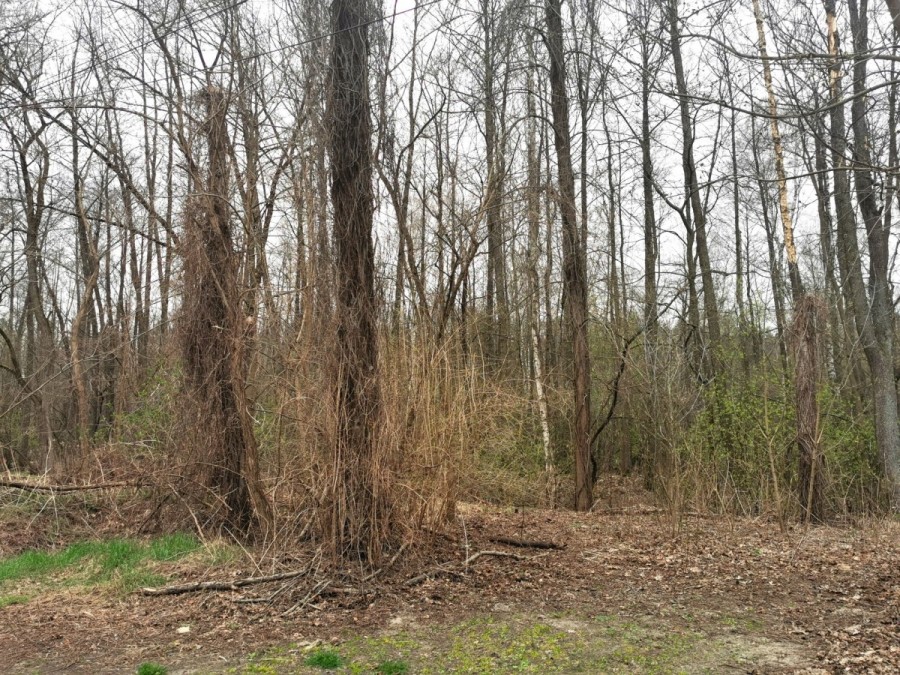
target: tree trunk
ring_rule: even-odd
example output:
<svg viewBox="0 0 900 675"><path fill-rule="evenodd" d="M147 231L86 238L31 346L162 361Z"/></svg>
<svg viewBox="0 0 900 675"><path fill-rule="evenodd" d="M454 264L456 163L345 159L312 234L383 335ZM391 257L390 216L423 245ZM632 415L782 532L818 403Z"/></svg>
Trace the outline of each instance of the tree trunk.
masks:
<svg viewBox="0 0 900 675"><path fill-rule="evenodd" d="M787 372L787 353L785 337L786 319L784 304L782 274L782 270L777 254L775 239L775 227L770 216L768 186L762 174L762 170L757 143L757 138L754 118L751 118L752 138L752 150L754 166L760 197L760 203L765 230L776 324L776 332L783 371Z"/></svg>
<svg viewBox="0 0 900 675"><path fill-rule="evenodd" d="M540 165L537 143L537 116L534 98L534 76L533 67L528 70L528 90L527 95L528 129L527 157L528 163L528 274L529 320L531 336L534 368L535 390L539 410L544 454L544 467L548 480L550 507L554 506L555 496L553 492L554 482L553 478L554 466L550 434L548 407L545 392L543 359L540 347L539 330L540 305L539 301L540 283L538 271L540 211ZM529 43L529 56L533 58L530 41Z"/></svg>
<svg viewBox="0 0 900 675"><path fill-rule="evenodd" d="M892 19L895 34L900 35L900 0L886 0L887 5Z"/></svg>
<svg viewBox="0 0 900 675"><path fill-rule="evenodd" d="M692 213L694 235L696 239L697 253L702 284L704 307L709 337L709 345L713 353L713 365L715 361L715 353L720 343L721 334L718 307L708 247L706 212L702 202L693 151L694 138L689 103L689 96L681 51L681 40L678 11L678 0L668 0L668 24L671 49L678 93L683 146L682 151L682 165Z"/></svg>
<svg viewBox="0 0 900 675"><path fill-rule="evenodd" d="M892 511L900 511L900 420L898 416L898 399L894 373L893 323L894 319L893 299L889 272L890 254L890 231L883 220L871 171L870 141L865 96L867 73L868 33L867 0L848 0L854 51L852 116L854 173L857 200L867 235L870 273L868 307L860 306L866 314L857 313L858 322L865 322L860 334L873 381L876 439L880 451L891 500Z"/></svg>
<svg viewBox="0 0 900 675"><path fill-rule="evenodd" d="M551 105L559 187L559 203L562 219L564 283L572 332L573 350L575 410L574 440L576 493L575 506L578 511L588 511L593 503L593 486L590 447L590 399L591 377L587 330L588 314L586 268L586 258L577 222L576 201L572 164L567 93L560 0L547 0L545 5L547 29L546 40L550 58Z"/></svg>
<svg viewBox="0 0 900 675"><path fill-rule="evenodd" d="M484 128L487 174L484 203L486 218L488 251L487 270L486 311L490 323L488 344L489 358L496 361L501 359L507 348L509 307L506 298L506 276L502 211L504 182L504 173L502 143L498 133L498 109L497 92L494 87L495 71L495 43L494 14L488 0L482 0L483 49L484 107L485 113ZM506 92L501 90L500 95L505 98Z"/></svg>
<svg viewBox="0 0 900 675"><path fill-rule="evenodd" d="M779 204L782 221L785 250L787 254L789 279L795 309L803 295L803 286L799 271L798 258L794 238L794 231L784 161L784 153L779 126L777 101L775 96L770 63L768 55L762 14L758 0L752 0L758 37L758 47L763 66L764 82L767 94L770 119L770 131L775 159L776 179L779 195Z"/></svg>
<svg viewBox="0 0 900 675"><path fill-rule="evenodd" d="M272 524L271 507L260 483L257 447L246 392L246 326L238 280L238 258L233 246L229 203L226 98L221 90L209 86L204 96L207 112L204 130L208 147L208 175L198 186L202 190L188 210L186 237L188 241L184 264L184 300L182 323L182 344L186 387L194 416L195 441L206 446L206 485L217 498L212 505L209 524L215 528L221 527L235 535L248 536L260 525L265 536Z"/></svg>
<svg viewBox="0 0 900 675"><path fill-rule="evenodd" d="M658 332L657 311L657 284L656 280L658 255L658 239L653 189L653 167L651 153L650 106L650 39L645 31L641 31L641 151L643 199L644 271L644 320L650 345L654 346Z"/></svg>
<svg viewBox="0 0 900 675"><path fill-rule="evenodd" d="M372 181L371 132L368 72L367 0L334 0L332 4L332 50L328 89L327 113L331 167L331 197L334 215L333 226L337 265L337 353L335 378L337 413L337 437L334 451L335 493L332 497L332 535L337 554L377 563L390 526L387 491L379 484L378 468L375 463L381 419L376 326L376 300L374 286L374 249L372 234L374 200Z"/></svg>
<svg viewBox="0 0 900 675"><path fill-rule="evenodd" d="M810 294L800 299L795 308L792 342L795 371L794 378L797 426L799 493L800 504L805 521L820 522L824 519L824 457L820 443L821 430L817 396L819 371L818 349L820 326L825 314L821 301Z"/></svg>

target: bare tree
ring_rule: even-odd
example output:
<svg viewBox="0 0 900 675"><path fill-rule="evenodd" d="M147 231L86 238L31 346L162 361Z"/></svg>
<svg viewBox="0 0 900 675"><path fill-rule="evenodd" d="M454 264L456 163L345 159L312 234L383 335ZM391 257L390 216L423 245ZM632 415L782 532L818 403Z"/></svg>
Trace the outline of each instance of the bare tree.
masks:
<svg viewBox="0 0 900 675"><path fill-rule="evenodd" d="M681 47L681 33L678 0L667 0L667 20L669 31L669 43L673 61L679 104L682 139L682 161L687 201L686 208L689 214L686 220L690 227L688 235L696 239L697 253L702 283L703 299L710 345L713 351L718 349L721 337L718 304L712 274L707 233L707 213L702 198L699 179L694 154L694 138L693 123L690 108L690 100ZM693 252L688 250L688 257L692 258ZM699 330L699 326L695 326L694 330Z"/></svg>

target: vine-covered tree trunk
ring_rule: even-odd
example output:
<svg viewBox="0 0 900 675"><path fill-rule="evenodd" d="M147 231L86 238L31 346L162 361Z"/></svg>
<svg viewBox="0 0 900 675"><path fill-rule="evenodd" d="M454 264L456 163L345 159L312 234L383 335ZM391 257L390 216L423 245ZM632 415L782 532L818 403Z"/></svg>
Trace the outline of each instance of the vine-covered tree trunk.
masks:
<svg viewBox="0 0 900 675"><path fill-rule="evenodd" d="M261 524L264 530L272 523L271 508L260 484L257 447L245 390L246 384L245 319L240 300L237 255L233 247L228 198L228 141L226 121L226 98L221 90L210 86L203 96L207 111L204 131L208 148L208 173L198 186L200 191L188 208L184 270L184 305L182 311L182 344L188 405L192 413L193 445L204 450L205 482L213 497L208 524L240 536L248 536Z"/></svg>
<svg viewBox="0 0 900 675"><path fill-rule="evenodd" d="M376 299L374 287L373 202L370 106L368 88L367 0L334 0L332 7L333 40L327 111L331 166L331 197L334 211L333 222L337 269L337 309L338 313L336 375L337 435L334 451L334 488L331 524L333 540L339 554L376 562L379 557L382 542L389 531L388 494L379 488L379 468L376 464L380 410L376 324Z"/></svg>

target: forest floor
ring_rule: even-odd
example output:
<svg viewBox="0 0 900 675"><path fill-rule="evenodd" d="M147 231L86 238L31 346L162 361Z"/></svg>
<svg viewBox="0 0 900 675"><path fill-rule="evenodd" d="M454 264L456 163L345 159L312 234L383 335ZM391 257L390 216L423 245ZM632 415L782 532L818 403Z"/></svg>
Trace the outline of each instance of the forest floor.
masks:
<svg viewBox="0 0 900 675"><path fill-rule="evenodd" d="M406 553L372 579L366 571L330 573L311 550L253 568L252 555L233 546L201 545L189 537L151 540L124 539L110 514L89 514L64 522L48 508L24 520L22 504L0 504L0 659L4 672L135 673L141 664L160 664L169 673L273 673L321 672L324 667L347 673L666 672L900 673L900 521L871 521L850 526L780 527L775 521L683 516L677 524L666 514L645 505L589 513L460 505L457 526L435 535L431 546ZM300 576L223 590L146 597L140 587L245 578L303 569ZM514 547L502 539L554 544L560 548ZM107 543L70 545L88 539ZM144 673L166 672L144 665Z"/></svg>

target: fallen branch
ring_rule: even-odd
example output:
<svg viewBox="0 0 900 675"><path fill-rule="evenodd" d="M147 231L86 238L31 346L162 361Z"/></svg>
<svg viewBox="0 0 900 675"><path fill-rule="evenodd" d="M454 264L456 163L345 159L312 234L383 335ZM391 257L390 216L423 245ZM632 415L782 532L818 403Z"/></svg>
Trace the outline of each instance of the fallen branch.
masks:
<svg viewBox="0 0 900 675"><path fill-rule="evenodd" d="M44 485L31 483L23 481L5 480L0 480L0 487L29 491L64 492L71 492L97 490L122 487L141 487L140 483L120 481L96 484L74 485Z"/></svg>
<svg viewBox="0 0 900 675"><path fill-rule="evenodd" d="M551 541L527 540L501 536L489 538L489 541L516 547L525 548L560 550L566 547Z"/></svg>
<svg viewBox="0 0 900 675"><path fill-rule="evenodd" d="M252 585L295 578L308 573L308 567L304 569L258 577L251 577L230 581L207 581L156 588L147 587L140 589L141 594L147 596L175 595L195 592L210 591L229 591Z"/></svg>

